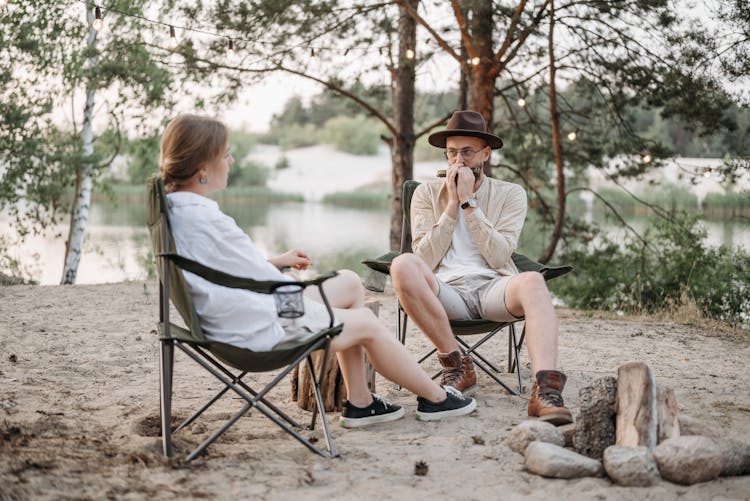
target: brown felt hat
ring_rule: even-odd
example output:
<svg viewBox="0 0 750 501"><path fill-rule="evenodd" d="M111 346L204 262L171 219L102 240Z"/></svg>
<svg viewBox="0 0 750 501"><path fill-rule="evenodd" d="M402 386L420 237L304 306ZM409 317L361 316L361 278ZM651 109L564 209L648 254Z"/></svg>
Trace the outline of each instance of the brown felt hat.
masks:
<svg viewBox="0 0 750 501"><path fill-rule="evenodd" d="M428 142L432 145L441 148L446 148L446 138L453 136L466 136L477 137L483 139L487 142L491 149L497 149L502 148L503 142L501 138L494 135L489 131L483 116L479 113L474 111L456 111L452 115L448 122L444 131L435 132L428 137Z"/></svg>

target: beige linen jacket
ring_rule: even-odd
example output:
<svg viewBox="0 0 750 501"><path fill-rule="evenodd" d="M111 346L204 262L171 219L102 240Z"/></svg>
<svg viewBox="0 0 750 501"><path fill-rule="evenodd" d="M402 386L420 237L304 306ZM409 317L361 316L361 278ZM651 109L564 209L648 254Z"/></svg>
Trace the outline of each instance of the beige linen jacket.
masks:
<svg viewBox="0 0 750 501"><path fill-rule="evenodd" d="M527 213L527 195L521 186L493 178L485 178L476 193L479 207L470 213L465 213L468 229L481 254L490 266L501 275L505 276L518 274L518 270L511 258L516 246ZM450 247L456 220L444 213L448 200L448 194L444 187L444 179L420 184L414 192L411 204L412 249L415 254L421 257L435 273Z"/></svg>

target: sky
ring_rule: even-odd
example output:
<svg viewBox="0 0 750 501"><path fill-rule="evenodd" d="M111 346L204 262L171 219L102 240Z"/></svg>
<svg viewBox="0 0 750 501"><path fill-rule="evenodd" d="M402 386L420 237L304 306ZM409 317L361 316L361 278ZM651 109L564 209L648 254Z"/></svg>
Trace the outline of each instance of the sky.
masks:
<svg viewBox="0 0 750 501"><path fill-rule="evenodd" d="M231 129L255 132L267 132L272 115L281 113L287 100L296 95L305 100L321 92L322 86L292 75L274 74L265 81L248 86L241 94L237 101L226 108L221 117Z"/></svg>

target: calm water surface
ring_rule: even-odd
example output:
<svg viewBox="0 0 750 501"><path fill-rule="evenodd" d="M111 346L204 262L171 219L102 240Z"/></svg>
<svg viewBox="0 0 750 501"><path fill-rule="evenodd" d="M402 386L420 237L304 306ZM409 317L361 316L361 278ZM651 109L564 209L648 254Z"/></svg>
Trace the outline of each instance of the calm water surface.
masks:
<svg viewBox="0 0 750 501"><path fill-rule="evenodd" d="M342 268L351 268L363 275L366 271L359 261L381 254L388 249L389 216L387 211L344 208L313 202L291 202L264 205L248 204L222 204L223 210L234 218L264 252L271 256L291 248L305 250L312 255L316 273ZM150 242L145 223L145 209L141 203L128 205L95 204L92 210L87 240L78 272L77 283L84 284L103 283L147 279L151 265ZM64 250L64 238L46 237L30 238L24 246L14 248L12 253L32 276L42 284L58 284L61 275ZM714 221L705 223L710 245L726 244L750 249L750 225L740 221ZM545 244L546 233L535 231L532 223L527 223L519 244L519 250L531 256L537 256ZM639 231L646 226L646 219L635 219L628 222ZM615 236L625 234L623 229L604 223ZM9 235L7 220L0 225L0 232Z"/></svg>

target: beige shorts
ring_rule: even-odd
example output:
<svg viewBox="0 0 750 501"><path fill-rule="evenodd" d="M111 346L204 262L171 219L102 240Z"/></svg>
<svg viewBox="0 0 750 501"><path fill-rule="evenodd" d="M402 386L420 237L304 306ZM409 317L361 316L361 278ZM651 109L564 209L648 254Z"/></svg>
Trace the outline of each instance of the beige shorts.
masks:
<svg viewBox="0 0 750 501"><path fill-rule="evenodd" d="M508 311L505 301L505 290L512 276L505 276L469 275L446 282L437 279L439 287L438 298L445 309L449 319L454 320L486 319L498 322L520 320Z"/></svg>
<svg viewBox="0 0 750 501"><path fill-rule="evenodd" d="M303 299L304 303L304 314L300 317L294 319L284 318L280 318L279 321L284 330L285 334L273 349L277 349L286 345L294 345L312 338L321 331L329 327L331 319L325 305L320 302L305 295ZM334 326L339 323L334 315Z"/></svg>

